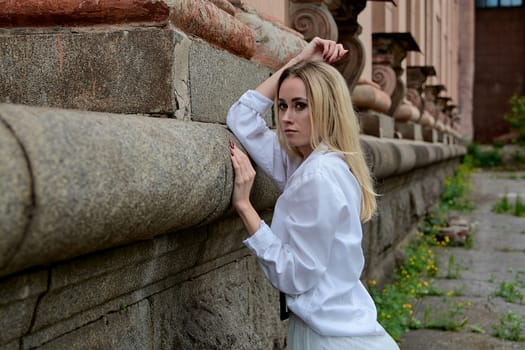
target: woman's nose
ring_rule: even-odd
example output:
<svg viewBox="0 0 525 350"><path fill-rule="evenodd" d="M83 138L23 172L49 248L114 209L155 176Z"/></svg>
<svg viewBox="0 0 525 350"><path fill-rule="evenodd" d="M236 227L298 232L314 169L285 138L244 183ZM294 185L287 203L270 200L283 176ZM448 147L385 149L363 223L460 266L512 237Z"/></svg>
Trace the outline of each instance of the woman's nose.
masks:
<svg viewBox="0 0 525 350"><path fill-rule="evenodd" d="M281 120L284 122L290 122L290 109L286 109L286 110L282 112L281 116Z"/></svg>

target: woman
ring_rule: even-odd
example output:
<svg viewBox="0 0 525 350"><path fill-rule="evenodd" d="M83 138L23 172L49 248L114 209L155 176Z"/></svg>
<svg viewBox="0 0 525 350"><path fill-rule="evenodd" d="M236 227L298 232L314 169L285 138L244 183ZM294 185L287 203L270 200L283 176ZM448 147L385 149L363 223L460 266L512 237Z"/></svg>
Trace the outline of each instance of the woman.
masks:
<svg viewBox="0 0 525 350"><path fill-rule="evenodd" d="M262 221L250 202L249 196L255 172L247 156L230 141L230 154L235 173L235 183L232 201L250 236L244 243L255 253L265 274L272 284L286 295L286 303L291 312L288 333L288 349L382 349L398 349L397 345L378 323L374 302L359 279L365 263L361 246L362 236L361 223L370 219L377 207L371 179L359 144L359 126L353 110L346 82L336 69L329 65L344 56L348 50L332 41L314 38L302 52L253 91L247 91L230 109L227 120L228 125L260 168L271 178L282 192L276 203L271 228ZM268 129L262 117L271 106L274 98L278 120L276 133Z"/></svg>

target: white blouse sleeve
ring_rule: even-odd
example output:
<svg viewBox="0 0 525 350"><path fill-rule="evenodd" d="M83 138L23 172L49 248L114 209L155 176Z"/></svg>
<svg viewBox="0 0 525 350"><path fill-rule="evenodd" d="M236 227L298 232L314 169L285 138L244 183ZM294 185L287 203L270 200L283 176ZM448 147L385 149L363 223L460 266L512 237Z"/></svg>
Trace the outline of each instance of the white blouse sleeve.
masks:
<svg viewBox="0 0 525 350"><path fill-rule="evenodd" d="M262 116L270 109L273 103L272 101L254 90L249 90L242 95L238 101L233 104L229 110L227 117L227 124L230 129L240 141L247 151L250 156L266 175L270 177L282 192L286 181L288 157L284 151L280 147L277 136L273 131L268 128Z"/></svg>
<svg viewBox="0 0 525 350"><path fill-rule="evenodd" d="M341 227L352 224L350 212L352 206L347 201L335 182L320 172L313 172L287 190L293 191L286 199L287 203L282 203L287 207L289 215L285 218L283 228L289 232L289 243L283 243L263 221L259 230L244 242L258 257L265 274L276 288L288 294L300 294L306 292L315 285L327 268L331 254L331 250L337 230Z"/></svg>

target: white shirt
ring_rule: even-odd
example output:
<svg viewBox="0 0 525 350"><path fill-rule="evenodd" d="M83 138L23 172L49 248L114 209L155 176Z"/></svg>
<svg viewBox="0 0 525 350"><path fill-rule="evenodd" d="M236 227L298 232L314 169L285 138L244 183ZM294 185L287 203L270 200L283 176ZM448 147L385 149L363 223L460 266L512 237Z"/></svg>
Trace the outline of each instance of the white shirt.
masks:
<svg viewBox="0 0 525 350"><path fill-rule="evenodd" d="M364 266L364 257L362 249L362 230L360 220L360 205L361 193L357 182L340 153L326 151L327 147L322 144L304 160L292 158L281 149L276 134L267 127L262 117L272 105L272 101L255 91L249 90L228 110L227 125L239 139L257 165L270 177L282 192L275 205L271 228L262 221L259 230L243 243L258 256L263 271L274 287L285 293L288 308L316 332L326 336L356 336L384 334L384 330L377 321L377 314L374 302L359 279Z"/></svg>

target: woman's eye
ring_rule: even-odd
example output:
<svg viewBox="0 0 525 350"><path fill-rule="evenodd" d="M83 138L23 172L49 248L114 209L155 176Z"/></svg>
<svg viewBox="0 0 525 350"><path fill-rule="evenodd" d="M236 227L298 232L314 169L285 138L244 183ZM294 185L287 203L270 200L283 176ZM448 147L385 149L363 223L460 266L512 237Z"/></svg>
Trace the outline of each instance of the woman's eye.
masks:
<svg viewBox="0 0 525 350"><path fill-rule="evenodd" d="M278 105L278 109L282 111L286 110L287 109L287 105L284 103L279 103Z"/></svg>
<svg viewBox="0 0 525 350"><path fill-rule="evenodd" d="M307 106L307 104L302 102L297 102L295 106L296 110L300 110L298 111L305 109Z"/></svg>

